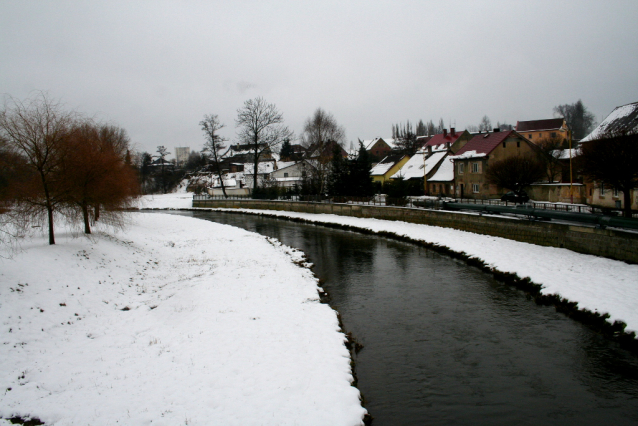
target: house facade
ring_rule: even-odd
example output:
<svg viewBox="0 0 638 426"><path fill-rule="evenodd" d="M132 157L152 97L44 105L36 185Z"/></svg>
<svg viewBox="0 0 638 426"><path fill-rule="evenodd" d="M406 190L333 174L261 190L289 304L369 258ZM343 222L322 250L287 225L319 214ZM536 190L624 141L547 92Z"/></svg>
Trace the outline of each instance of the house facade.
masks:
<svg viewBox="0 0 638 426"><path fill-rule="evenodd" d="M369 155L376 159L382 159L391 154L392 148L393 147L382 138L376 138L374 139L361 141Z"/></svg>
<svg viewBox="0 0 638 426"><path fill-rule="evenodd" d="M607 134L611 134L619 132L638 132L638 102L623 105L615 108L591 133L581 140L581 144L604 137ZM616 189L605 186L603 183L594 181L589 179L585 179L587 203L591 205L607 208L623 209L624 196L623 192ZM638 190L634 189L630 195L632 210L638 210Z"/></svg>
<svg viewBox="0 0 638 426"><path fill-rule="evenodd" d="M524 137L537 145L541 140L551 138L560 138L564 141L569 141L569 130L565 121L564 118L554 118L552 119L546 119L526 121L518 121L515 130Z"/></svg>
<svg viewBox="0 0 638 426"><path fill-rule="evenodd" d="M479 198L484 199L498 197L507 191L487 182L484 174L491 163L513 156L519 156L535 153L535 148L530 141L515 131L502 132L498 131L493 133L477 134L451 158L454 163L454 191L456 197L465 198Z"/></svg>

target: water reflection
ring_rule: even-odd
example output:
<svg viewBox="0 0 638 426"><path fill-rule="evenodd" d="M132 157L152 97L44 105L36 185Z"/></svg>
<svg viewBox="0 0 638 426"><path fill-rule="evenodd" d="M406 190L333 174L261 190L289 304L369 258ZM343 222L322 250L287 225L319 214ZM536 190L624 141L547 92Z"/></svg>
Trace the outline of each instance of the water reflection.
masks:
<svg viewBox="0 0 638 426"><path fill-rule="evenodd" d="M341 314L344 324L366 347L356 357L359 387L366 399L366 406L374 417L374 425L539 425L638 424L638 363L635 357L551 308L536 306L519 291L496 281L490 276L461 262L411 244L351 232L248 215L195 212L194 216L237 226L277 238L285 244L304 250L315 265L315 271L332 297L332 304Z"/></svg>

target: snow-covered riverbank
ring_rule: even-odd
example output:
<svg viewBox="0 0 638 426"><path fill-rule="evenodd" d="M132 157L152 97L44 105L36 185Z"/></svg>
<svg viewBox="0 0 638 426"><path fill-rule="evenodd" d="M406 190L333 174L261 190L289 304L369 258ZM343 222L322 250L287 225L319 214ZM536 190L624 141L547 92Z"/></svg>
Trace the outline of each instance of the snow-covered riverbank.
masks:
<svg viewBox="0 0 638 426"><path fill-rule="evenodd" d="M446 247L453 251L473 257L502 272L517 274L521 278L528 277L533 282L542 286L542 293L548 295L558 295L578 304L579 308L602 314L609 314L608 322L621 321L627 324L626 332L638 332L638 282L638 265L629 265L623 262L578 253L564 249L534 245L491 236L476 234L453 229L384 220L357 218L323 214L319 215L281 211L232 209L232 211L243 211L292 218L297 218L318 223L336 224L378 233L389 233L414 240ZM140 204L147 208L192 208L191 196L187 194L169 194L165 196L143 199Z"/></svg>
<svg viewBox="0 0 638 426"><path fill-rule="evenodd" d="M298 266L302 254L269 239L235 228L184 217L157 214L131 213L131 225L123 232L98 233L91 239L58 232L55 246L48 246L45 238L34 238L22 244L22 250L10 259L0 259L0 379L0 418L37 416L48 425L145 425L248 425L252 424L359 425L365 410L360 406L358 390L351 386L350 358L334 310L318 301L317 281L309 269ZM178 193L165 198L163 206L184 201Z"/></svg>

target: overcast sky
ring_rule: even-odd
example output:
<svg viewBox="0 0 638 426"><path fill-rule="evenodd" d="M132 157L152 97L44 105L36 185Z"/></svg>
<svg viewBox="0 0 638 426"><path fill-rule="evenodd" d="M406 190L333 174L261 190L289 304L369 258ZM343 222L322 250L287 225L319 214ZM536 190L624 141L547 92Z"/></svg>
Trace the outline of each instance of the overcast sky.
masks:
<svg viewBox="0 0 638 426"><path fill-rule="evenodd" d="M162 144L174 154L176 145L200 150L204 141L198 122L207 114L217 114L227 127L221 133L232 141L236 138L235 118L244 101L259 96L276 105L283 114L287 125L299 135L304 121L318 106L329 112L345 127L348 141L391 136L391 125L398 122L441 119L462 129L488 115L493 123L552 118L554 106L581 100L600 122L615 106L638 101L638 6L637 0L467 1L345 1L131 1L92 1L0 0L0 93L23 99L40 90L65 103L68 108L125 127L138 150L153 152Z"/></svg>

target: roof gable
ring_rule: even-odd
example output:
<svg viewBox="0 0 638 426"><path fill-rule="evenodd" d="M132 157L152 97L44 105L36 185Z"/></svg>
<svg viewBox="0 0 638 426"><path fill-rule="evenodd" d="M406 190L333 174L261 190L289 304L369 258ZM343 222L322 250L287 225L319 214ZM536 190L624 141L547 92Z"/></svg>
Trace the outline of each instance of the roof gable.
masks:
<svg viewBox="0 0 638 426"><path fill-rule="evenodd" d="M473 151L477 154L482 154L486 155L489 154L507 138L514 135L521 137L514 131L508 131L504 132L499 132L480 134L475 136L462 148L456 152L455 156L459 156L467 152Z"/></svg>
<svg viewBox="0 0 638 426"><path fill-rule="evenodd" d="M580 141L584 142L592 140L605 135L605 133L610 133L622 131L634 131L638 129L638 102L633 103L617 107L588 135Z"/></svg>

